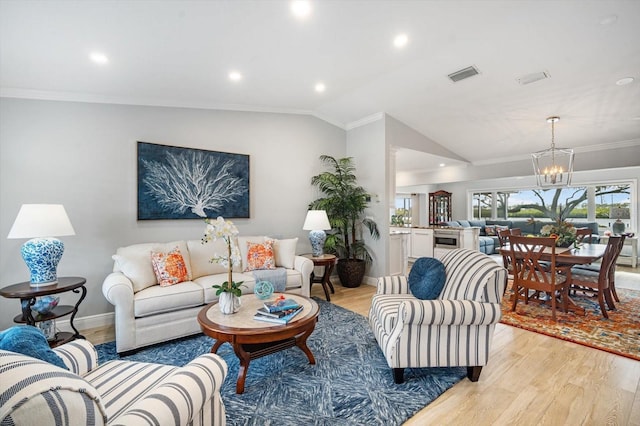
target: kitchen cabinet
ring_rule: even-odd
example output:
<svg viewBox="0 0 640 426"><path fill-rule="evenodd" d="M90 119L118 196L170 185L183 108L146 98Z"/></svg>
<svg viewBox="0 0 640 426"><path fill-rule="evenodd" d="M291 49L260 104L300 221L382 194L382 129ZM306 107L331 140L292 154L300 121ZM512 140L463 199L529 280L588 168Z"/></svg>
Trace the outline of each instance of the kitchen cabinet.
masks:
<svg viewBox="0 0 640 426"><path fill-rule="evenodd" d="M433 229L421 228L414 228L411 230L410 249L410 257L414 258L425 257L433 257L433 250L434 246L433 237Z"/></svg>

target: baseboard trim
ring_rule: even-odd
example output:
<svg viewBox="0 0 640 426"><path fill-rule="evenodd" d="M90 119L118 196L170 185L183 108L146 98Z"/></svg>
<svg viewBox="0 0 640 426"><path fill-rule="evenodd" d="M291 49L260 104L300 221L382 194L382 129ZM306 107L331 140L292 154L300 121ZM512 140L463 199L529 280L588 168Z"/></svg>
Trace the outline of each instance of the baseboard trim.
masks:
<svg viewBox="0 0 640 426"><path fill-rule="evenodd" d="M377 286L377 278L373 277L365 276L363 280L364 283L371 286Z"/></svg>
<svg viewBox="0 0 640 426"><path fill-rule="evenodd" d="M115 315L114 311L109 313L106 313L82 317L78 317L74 319L74 326L80 331L100 327L111 326L115 326ZM72 332L73 330L70 325L70 320L67 318L64 319L56 320L56 326L59 330Z"/></svg>

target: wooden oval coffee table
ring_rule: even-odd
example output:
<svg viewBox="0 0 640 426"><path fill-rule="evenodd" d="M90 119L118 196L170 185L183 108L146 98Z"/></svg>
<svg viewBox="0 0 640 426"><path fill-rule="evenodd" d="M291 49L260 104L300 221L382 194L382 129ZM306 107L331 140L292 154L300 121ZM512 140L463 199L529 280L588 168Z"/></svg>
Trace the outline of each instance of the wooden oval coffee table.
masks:
<svg viewBox="0 0 640 426"><path fill-rule="evenodd" d="M252 318L265 301L258 299L254 294L241 296L241 307L239 312L229 315L222 314L216 302L209 304L198 313L198 321L204 334L217 340L211 348L211 353L215 353L223 343L230 343L240 361L240 365L236 387L236 394L244 393L244 386L250 360L271 354L296 346L306 354L310 364L315 364L315 358L306 343L307 339L313 331L318 320L319 308L318 304L310 298L291 294L284 294L288 298L293 299L304 306L303 310L287 324L276 324L256 320Z"/></svg>

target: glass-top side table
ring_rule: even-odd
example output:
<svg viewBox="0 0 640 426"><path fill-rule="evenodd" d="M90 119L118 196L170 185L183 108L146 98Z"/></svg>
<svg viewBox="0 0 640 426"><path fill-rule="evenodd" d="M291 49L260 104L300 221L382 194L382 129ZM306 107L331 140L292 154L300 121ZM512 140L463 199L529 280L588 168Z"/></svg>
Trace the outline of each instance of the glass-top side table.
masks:
<svg viewBox="0 0 640 426"><path fill-rule="evenodd" d="M58 283L46 286L32 287L29 281L19 283L7 286L0 289L0 295L6 298L13 298L20 299L22 312L14 318L14 323L21 323L34 326L39 322L47 321L62 317L71 314L70 321L70 325L74 332L57 332L54 340L49 341L50 347L56 347L77 338L85 339L76 328L73 322L77 313L79 306L86 296L85 278L81 277L58 277ZM43 296L64 293L70 291L80 295L75 305L58 305L50 312L46 314L42 314L32 311L31 307L36 303L36 299Z"/></svg>

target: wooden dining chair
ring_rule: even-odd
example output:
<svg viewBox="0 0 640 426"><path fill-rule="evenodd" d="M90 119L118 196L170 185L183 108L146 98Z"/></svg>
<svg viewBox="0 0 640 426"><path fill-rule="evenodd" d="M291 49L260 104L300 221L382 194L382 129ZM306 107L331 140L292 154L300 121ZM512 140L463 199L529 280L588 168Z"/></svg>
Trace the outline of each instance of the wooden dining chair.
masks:
<svg viewBox="0 0 640 426"><path fill-rule="evenodd" d="M611 265L609 272L609 288L611 293L613 297L616 302L621 302L616 292L615 285L615 275L617 263L617 260L623 248L626 236L624 233L620 237L619 246Z"/></svg>
<svg viewBox="0 0 640 426"><path fill-rule="evenodd" d="M510 229L510 235L522 236L522 232L520 228L514 228Z"/></svg>
<svg viewBox="0 0 640 426"><path fill-rule="evenodd" d="M506 247L509 243L509 238L511 234L511 229L505 229L497 231L498 240L500 248ZM511 263L508 256L506 252L501 252L503 260L503 265L507 270L509 275L512 275L512 269Z"/></svg>
<svg viewBox="0 0 640 426"><path fill-rule="evenodd" d="M546 293L550 299L553 320L556 321L556 292L560 293L562 301L562 310L567 313L568 301L568 287L571 276L571 267L558 267L556 263L556 239L551 237L529 237L509 235L510 244L508 253L513 267L513 276L514 296L511 310L515 312L518 300L522 297L526 305L530 299L530 290L534 290L535 294Z"/></svg>
<svg viewBox="0 0 640 426"><path fill-rule="evenodd" d="M585 227L581 227L583 228L576 228L576 239L577 243L588 242L586 243L591 243L592 241L592 236L593 230L592 232L591 228ZM585 240L586 237L586 242Z"/></svg>
<svg viewBox="0 0 640 426"><path fill-rule="evenodd" d="M508 243L508 238L510 234L511 236L511 230L509 229L498 230L497 235L500 248L501 247L505 247Z"/></svg>
<svg viewBox="0 0 640 426"><path fill-rule="evenodd" d="M614 259L613 258L612 264L609 270L609 289L613 298L617 302L621 302L617 294L615 286L615 277L617 262L617 260L624 245L626 235L622 234L620 236L619 246ZM598 274L601 269L601 263L597 263L596 264L576 265L571 269L579 273L585 273Z"/></svg>
<svg viewBox="0 0 640 426"><path fill-rule="evenodd" d="M620 240L624 238L620 236L610 236L598 273L578 268L572 268L570 285L572 291L580 291L597 295L600 308L603 316L608 319L607 307L612 310L616 308L613 301L611 287L612 277L615 273L615 269L614 265L621 250Z"/></svg>

